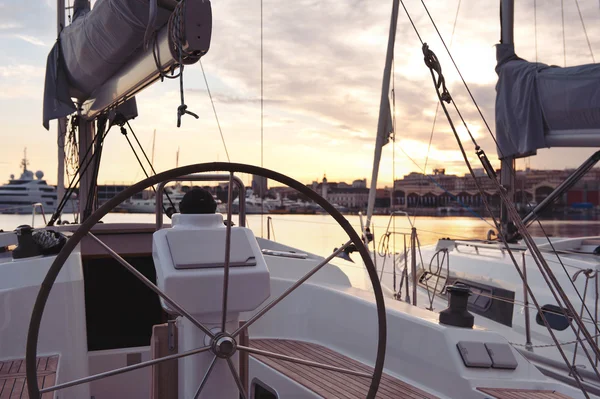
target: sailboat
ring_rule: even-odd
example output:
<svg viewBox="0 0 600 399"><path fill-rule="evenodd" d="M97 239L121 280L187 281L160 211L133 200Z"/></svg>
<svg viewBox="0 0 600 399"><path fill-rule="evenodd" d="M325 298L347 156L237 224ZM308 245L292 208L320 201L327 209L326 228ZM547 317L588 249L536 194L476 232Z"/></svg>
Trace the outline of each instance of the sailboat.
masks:
<svg viewBox="0 0 600 399"><path fill-rule="evenodd" d="M468 240L445 238L430 246L419 246L418 228L409 217L408 233L388 230L380 237L389 242L390 235L402 234L409 242L382 255L375 255L382 284L392 290L396 299L436 312L444 310L448 294L447 287L458 284L470 290L468 309L475 314L475 323L502 334L514 348L545 374L574 386L585 384L588 391L594 395L600 395L600 376L598 372L599 298L600 236L566 238L556 237L529 237L526 229L553 201L561 196L600 161L600 151L596 152L579 167L542 202L533 206L521 221L510 198L514 191L514 159L535 154L540 147L600 147L600 106L590 93L597 93L600 68L597 64L562 68L524 61L515 54L513 39L513 1L501 1L502 39L497 48L497 66L496 131L499 157L502 161L499 191L507 196L502 209L502 222L484 238ZM390 130L380 130L375 156L374 179L384 139ZM439 75L437 89L442 90L444 76ZM490 180L497 177L487 168ZM384 118L380 114L380 128ZM446 100L440 94L440 103ZM483 168L487 166L483 155Z"/></svg>
<svg viewBox="0 0 600 399"><path fill-rule="evenodd" d="M556 399L589 397L584 386L579 390L543 375L499 333L473 325L473 318L466 308L469 291L457 286L447 289L451 296L448 310L438 315L395 300L383 291L368 250L346 219L326 200L296 180L276 172L251 165L218 162L181 166L140 181L97 208L92 197L97 170L82 167L80 189L84 206L81 224L34 230L25 226L14 232L0 234L1 245L18 247L4 252L0 269L0 396L4 397L55 398L277 398L523 398L534 397ZM209 0L158 1L98 0L90 11L82 0L75 3L73 24L63 29L49 59L46 93L46 121L79 111L79 132L82 151L89 147L96 158L101 154L103 136L109 123L121 123L136 114L134 98L163 75L178 72L208 54L212 17ZM348 242L328 256L319 256L254 236L242 217L238 226L225 222L221 214L175 213L170 224L162 224L163 213L157 212L157 224L99 223L102 217L134 193L159 184L157 199L162 199L161 186L172 180L224 179L228 184L228 218L230 222L234 184L242 185L236 173L259 175L292 187L327 211L348 235ZM346 270L334 257L352 245L360 254L364 268ZM393 1L390 32L396 32L399 0ZM122 41L103 40L117 34ZM106 53L94 54L103 43ZM183 103L179 117L187 115Z"/></svg>

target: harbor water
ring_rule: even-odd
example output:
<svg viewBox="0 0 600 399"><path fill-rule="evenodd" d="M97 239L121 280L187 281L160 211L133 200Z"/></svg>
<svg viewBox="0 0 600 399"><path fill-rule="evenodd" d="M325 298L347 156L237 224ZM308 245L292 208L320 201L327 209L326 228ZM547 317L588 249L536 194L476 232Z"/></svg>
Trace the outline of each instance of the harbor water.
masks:
<svg viewBox="0 0 600 399"><path fill-rule="evenodd" d="M267 238L319 255L327 255L348 240L346 234L330 215L282 215L247 215L247 226L253 230L256 236ZM380 243L380 239L388 230L397 232L390 235L390 249L395 246L398 250L402 249L405 233L408 241L412 222L417 231L421 245L433 244L439 239L445 237L456 239L485 239L488 231L493 228L491 220L484 220L472 217L432 217L426 216L410 217L410 223L406 216L396 216L392 219L388 216L377 215L373 217L372 224L376 245ZM548 236L561 237L593 236L600 234L600 220L542 220L541 224ZM155 214L135 214L111 213L102 218L105 223L121 222L126 223L154 223ZM0 215L0 230L11 231L20 225L32 223L32 215ZM356 230L360 232L360 217L355 215L345 216ZM536 221L530 227L530 232L535 236L543 236L542 229ZM36 215L34 228L44 226L42 215ZM239 224L238 215L233 215L234 223ZM72 216L64 218L72 220ZM169 223L166 216L165 223Z"/></svg>

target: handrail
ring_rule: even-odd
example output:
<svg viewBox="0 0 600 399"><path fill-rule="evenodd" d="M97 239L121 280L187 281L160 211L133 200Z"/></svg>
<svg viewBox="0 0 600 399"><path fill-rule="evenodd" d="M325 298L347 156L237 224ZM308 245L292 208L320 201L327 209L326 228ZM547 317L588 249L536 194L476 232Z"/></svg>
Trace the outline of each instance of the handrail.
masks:
<svg viewBox="0 0 600 399"><path fill-rule="evenodd" d="M479 241L475 241L453 240L454 248L458 251L459 246L475 247L477 253L479 253L478 249L500 250L503 254L506 250L506 248L501 242L481 240ZM553 249L542 243L538 248L540 252L554 254L563 254L586 255L592 255L588 253L571 251L563 249ZM510 244L510 251L517 251L528 252L528 248L526 246L514 244ZM592 238L596 238L598 236L594 236L590 237L578 238L571 239L568 241L575 241ZM558 243L562 243L564 241L558 241Z"/></svg>
<svg viewBox="0 0 600 399"><path fill-rule="evenodd" d="M156 192L156 229L158 230L162 228L163 222L163 194L166 184L175 181L230 181L230 174L191 174L165 180L158 184ZM239 218L239 225L244 228L246 224L245 186L240 178L234 175L233 182L238 186L240 199L238 212Z"/></svg>
<svg viewBox="0 0 600 399"><path fill-rule="evenodd" d="M506 249L501 243L497 242L487 242L471 241L455 240L454 245L455 249L458 249L458 246L467 246L475 248L477 253L479 248L485 249L500 250L503 254ZM511 250L520 251L518 250L526 251L527 247L511 246Z"/></svg>

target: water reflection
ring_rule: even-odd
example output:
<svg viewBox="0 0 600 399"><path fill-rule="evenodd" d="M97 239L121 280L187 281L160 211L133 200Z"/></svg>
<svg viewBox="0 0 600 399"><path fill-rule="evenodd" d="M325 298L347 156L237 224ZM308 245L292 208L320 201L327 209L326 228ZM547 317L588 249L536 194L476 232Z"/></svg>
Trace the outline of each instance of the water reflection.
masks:
<svg viewBox="0 0 600 399"><path fill-rule="evenodd" d="M332 217L325 215L248 215L248 226L254 231L255 235L267 238L267 217L271 217L275 240L319 255L327 255L348 240L345 233ZM438 217L418 216L414 221L421 245L434 244L439 238L446 237L457 239L484 239L492 226L491 220L467 217ZM541 224L548 235L567 237L600 235L600 221L575 221L543 220ZM155 219L154 214L129 214L116 213L105 216L103 222L153 223ZM31 215L0 215L0 227L6 231L11 231L21 224L31 224ZM373 231L377 244L386 230L391 217L378 215L373 217ZM410 224L406 216L397 216L392 220L391 228L398 233L410 233ZM399 234L390 235L390 247L401 250L403 237ZM349 215L345 216L356 230L360 230L360 216ZM529 229L534 236L543 236L542 228L536 221ZM42 218L38 216L35 223L36 228L43 224ZM233 221L238 222L236 215Z"/></svg>

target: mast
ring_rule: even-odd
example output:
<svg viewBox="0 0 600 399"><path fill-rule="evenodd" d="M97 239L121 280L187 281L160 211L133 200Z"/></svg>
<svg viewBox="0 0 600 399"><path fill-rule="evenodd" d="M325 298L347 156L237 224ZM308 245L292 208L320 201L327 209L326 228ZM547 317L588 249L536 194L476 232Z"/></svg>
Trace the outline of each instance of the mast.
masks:
<svg viewBox="0 0 600 399"><path fill-rule="evenodd" d="M65 154L65 138L67 127L67 121L65 117L57 119L57 144L58 148L57 161L57 197L59 201L64 197L65 193L64 174L65 168L64 164ZM57 38L65 25L65 0L57 0Z"/></svg>
<svg viewBox="0 0 600 399"><path fill-rule="evenodd" d="M93 157L97 156L94 150L93 145L96 131L95 126L95 119L91 118L87 118L79 112L79 124L78 128L79 150L79 171L80 175L79 190L79 208L80 222L83 223L87 215L85 214L89 196L94 194L90 190L94 185L94 168L86 167L87 163L91 164ZM90 10L91 5L89 0L83 0L74 4L73 14L75 19L79 14ZM86 159L86 155L88 148L90 149L88 157L92 159ZM92 202L92 209L95 209L94 202ZM95 197L92 201L96 201Z"/></svg>
<svg viewBox="0 0 600 399"><path fill-rule="evenodd" d="M514 0L501 0L500 10L501 18L501 44L514 45ZM515 170L515 157L503 157L501 161L500 184L506 189L508 197L514 202L515 194L515 179L513 171ZM501 202L501 215L500 216L503 233L506 238L512 234L508 229L508 225L510 221L505 203Z"/></svg>
<svg viewBox="0 0 600 399"><path fill-rule="evenodd" d="M391 124L389 122L391 119L389 103L389 92L393 57L399 6L399 0L393 0L393 5L391 18L386 58L383 76L378 125L374 155L374 160L367 209L367 216L365 226L370 226L375 203L377 182L380 162L381 158L382 148L388 142Z"/></svg>
<svg viewBox="0 0 600 399"><path fill-rule="evenodd" d="M154 164L155 147L156 129L154 129L152 145L151 162L152 167Z"/></svg>
<svg viewBox="0 0 600 399"><path fill-rule="evenodd" d="M81 117L78 128L79 138L79 172L81 178L79 184L79 202L80 220L83 224L87 215L85 215L85 209L90 195L95 195L90 191L94 184L93 178L94 174L94 168L89 166L86 170L86 165L88 162L92 162L92 159L86 159L87 150L92 146L87 158L92 158L96 156L93 146L96 131L95 127L94 120L89 121L82 118ZM95 209L94 203L92 203L92 209Z"/></svg>

